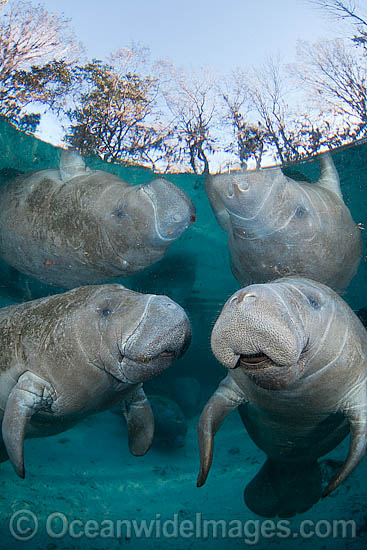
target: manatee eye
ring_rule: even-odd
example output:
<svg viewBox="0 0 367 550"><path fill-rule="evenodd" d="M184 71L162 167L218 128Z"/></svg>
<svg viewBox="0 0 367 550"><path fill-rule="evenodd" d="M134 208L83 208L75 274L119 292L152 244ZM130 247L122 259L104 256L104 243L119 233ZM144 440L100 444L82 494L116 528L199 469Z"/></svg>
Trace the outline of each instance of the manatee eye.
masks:
<svg viewBox="0 0 367 550"><path fill-rule="evenodd" d="M307 296L307 299L312 308L316 310L320 309L321 305L317 298L314 296Z"/></svg>
<svg viewBox="0 0 367 550"><path fill-rule="evenodd" d="M107 317L111 314L111 310L109 308L106 308L102 309L101 313L103 317Z"/></svg>
<svg viewBox="0 0 367 550"><path fill-rule="evenodd" d="M304 206L301 206L297 207L295 214L297 217L301 218L306 216L307 212L306 208L302 207Z"/></svg>
<svg viewBox="0 0 367 550"><path fill-rule="evenodd" d="M115 210L112 215L117 218L121 218L125 217L125 213L123 209L121 208L119 208Z"/></svg>

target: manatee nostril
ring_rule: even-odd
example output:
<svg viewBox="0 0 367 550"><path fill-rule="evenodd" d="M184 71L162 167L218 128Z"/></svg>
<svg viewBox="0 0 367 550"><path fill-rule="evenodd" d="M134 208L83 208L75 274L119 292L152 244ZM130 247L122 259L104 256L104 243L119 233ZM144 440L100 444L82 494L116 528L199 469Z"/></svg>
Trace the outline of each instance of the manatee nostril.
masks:
<svg viewBox="0 0 367 550"><path fill-rule="evenodd" d="M249 189L249 185L247 181L241 181L241 182L236 184L237 189L241 192L244 192L248 190Z"/></svg>
<svg viewBox="0 0 367 550"><path fill-rule="evenodd" d="M234 297L230 302L231 303L235 303L239 304L243 302L245 300L249 302L254 301L252 300L256 299L256 295L252 293L243 293Z"/></svg>
<svg viewBox="0 0 367 550"><path fill-rule="evenodd" d="M229 198L233 197L234 193L234 188L232 183L229 183L228 186L227 191L227 195Z"/></svg>
<svg viewBox="0 0 367 550"><path fill-rule="evenodd" d="M302 206L298 206L295 213L297 217L302 218L306 216L307 212L306 208L305 208Z"/></svg>
<svg viewBox="0 0 367 550"><path fill-rule="evenodd" d="M165 304L165 308L166 307L169 309L176 309L175 303L174 305L172 302L168 302Z"/></svg>
<svg viewBox="0 0 367 550"><path fill-rule="evenodd" d="M309 296L306 296L308 301L312 308L316 310L320 309L321 306L320 303L316 297L311 295L307 295Z"/></svg>

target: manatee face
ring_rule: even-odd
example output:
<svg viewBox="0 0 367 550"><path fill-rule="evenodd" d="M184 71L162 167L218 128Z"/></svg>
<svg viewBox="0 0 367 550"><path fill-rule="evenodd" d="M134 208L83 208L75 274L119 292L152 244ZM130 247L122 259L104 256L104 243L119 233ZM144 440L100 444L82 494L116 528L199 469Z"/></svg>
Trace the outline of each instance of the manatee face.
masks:
<svg viewBox="0 0 367 550"><path fill-rule="evenodd" d="M112 277L127 276L142 270L161 259L168 248L195 220L195 208L184 192L166 180L158 179L144 185L131 186L116 182L117 178L103 172L93 172L89 178L76 178L69 183L82 191L89 185L90 187L81 200L79 205L81 218L85 220L79 233L79 251L83 264L78 266L75 277L80 279L81 284L99 282ZM64 229L68 236L62 246L65 251L69 248L68 243L75 241L75 227ZM56 258L54 268L51 264L48 271L60 272L60 263ZM74 282L64 286L75 286Z"/></svg>
<svg viewBox="0 0 367 550"><path fill-rule="evenodd" d="M294 250L288 247L297 245L303 248L304 254L308 255L307 242L318 239L323 230L320 217L306 194L302 193L300 185L284 175L279 168L221 176L215 176L211 182L229 217L229 240L231 251L234 258L238 253L245 263L254 264L254 268L249 267L249 271L255 270L259 273L254 282L263 282L260 276L261 271L265 273L273 272L273 277L266 277L266 279L288 274L297 273L299 261L294 255ZM252 240L257 244L257 253L258 259L253 263L252 258L246 263L246 255L251 254ZM272 256L267 249L268 245L274 252ZM261 265L262 260L266 261L265 266ZM241 268L245 271L248 266ZM283 273L282 264L285 268ZM283 244L283 248L278 247Z"/></svg>
<svg viewBox="0 0 367 550"><path fill-rule="evenodd" d="M76 311L73 316L74 332L83 353L87 357L89 363L107 372L124 384L137 384L154 377L170 366L172 362L186 351L191 339L191 330L189 321L183 309L177 304L166 296L148 295L133 292L118 285L105 285L104 289L92 296L85 308Z"/></svg>
<svg viewBox="0 0 367 550"><path fill-rule="evenodd" d="M269 199L274 199L273 195L279 195L283 190L287 182L286 176L282 173L280 169L269 169L260 171L220 175L212 178L212 184L216 192L230 215L238 216L245 219L251 219L256 217Z"/></svg>
<svg viewBox="0 0 367 550"><path fill-rule="evenodd" d="M158 179L148 184L131 187L111 186L101 197L96 204L85 205L99 220L110 246L104 249L103 254L117 270L122 269L128 273L137 271L139 266L149 265L149 250L153 249L153 256L159 251L164 252L195 220L195 208L184 192L166 180Z"/></svg>
<svg viewBox="0 0 367 550"><path fill-rule="evenodd" d="M243 374L250 377L255 383L267 389L278 389L287 387L303 375L305 367L305 361L304 352L308 343L308 336L297 312L291 303L287 304L272 287L276 285L252 285L235 293L226 303L212 331L211 344L214 355L224 366L230 369L236 369L236 376Z"/></svg>

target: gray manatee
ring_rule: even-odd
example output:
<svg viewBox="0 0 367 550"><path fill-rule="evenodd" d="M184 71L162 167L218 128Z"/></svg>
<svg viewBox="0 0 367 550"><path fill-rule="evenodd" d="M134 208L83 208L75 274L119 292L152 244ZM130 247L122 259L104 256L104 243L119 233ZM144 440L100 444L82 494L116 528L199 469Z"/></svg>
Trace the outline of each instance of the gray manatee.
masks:
<svg viewBox="0 0 367 550"><path fill-rule="evenodd" d="M102 282L118 277L127 276L142 270L162 258L170 245L184 232L195 219L194 206L183 191L164 179L157 179L148 184L131 186L116 176L106 172L86 168L83 158L70 151L62 151L60 169L49 169L22 175L0 186L0 255L10 266L44 283L66 288Z"/></svg>
<svg viewBox="0 0 367 550"><path fill-rule="evenodd" d="M0 309L0 412L2 420L2 442L0 438L0 454L2 460L10 459L18 475L24 477L23 443L25 437L38 437L56 434L69 428L88 415L121 403L127 423L130 451L136 455L144 454L151 446L154 424L151 409L142 388L142 383L159 374L187 349L191 335L190 323L183 309L166 296L140 294L117 284L96 286L86 286L64 293Z"/></svg>
<svg viewBox="0 0 367 550"><path fill-rule="evenodd" d="M319 157L321 176L317 183L298 182L284 175L279 167L257 171L209 176L206 181L206 191L219 224L227 231L232 272L241 285L267 282L283 276L296 275L311 278L339 290L346 288L357 270L362 254L362 239L361 234L343 200L338 175L330 155L325 153Z"/></svg>
<svg viewBox="0 0 367 550"><path fill-rule="evenodd" d="M201 462L197 486L204 484L210 468L213 454L213 438L227 414L238 407L242 420L251 438L267 455L266 463L245 491L245 500L249 508L263 516L289 516L307 509L322 496L326 496L340 485L359 463L365 454L367 437L367 332L358 318L350 308L334 291L319 283L306 279L289 277L267 284L251 285L236 292L226 303L212 331L211 344L214 355L228 369L228 373L206 405L199 420L198 430ZM349 454L343 466L322 493L321 478L317 459L332 450L346 437L349 432L351 436Z"/></svg>

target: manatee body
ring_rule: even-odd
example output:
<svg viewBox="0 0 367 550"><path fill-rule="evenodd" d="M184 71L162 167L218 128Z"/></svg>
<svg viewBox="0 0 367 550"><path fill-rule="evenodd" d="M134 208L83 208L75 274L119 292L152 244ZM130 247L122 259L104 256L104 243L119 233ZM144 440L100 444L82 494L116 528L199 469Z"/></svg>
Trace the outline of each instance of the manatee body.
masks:
<svg viewBox="0 0 367 550"><path fill-rule="evenodd" d="M317 183L298 182L284 175L280 168L213 176L209 176L206 182L206 190L218 222L227 231L232 272L242 285L267 282L283 276L296 275L319 281L337 290L345 289L356 272L362 255L362 241L361 234L343 200L338 175L330 155L325 153L319 157L321 176Z"/></svg>
<svg viewBox="0 0 367 550"><path fill-rule="evenodd" d="M157 179L146 185L131 186L119 178L106 172L89 170L80 156L70 151L62 151L59 170L50 169L23 175L0 186L0 257L18 270L44 283L64 288L71 288L82 285L100 283L114 278L127 276L142 270L162 258L170 245L186 230L195 218L195 209L183 191L164 179Z"/></svg>
<svg viewBox="0 0 367 550"><path fill-rule="evenodd" d="M245 490L245 502L255 512L264 516L289 516L307 509L322 496L326 496L342 483L365 455L367 434L367 333L359 319L349 307L334 291L319 283L303 278L286 277L267 284L251 285L236 292L226 303L212 331L211 344L214 355L228 370L228 374L206 405L201 415L198 428L201 462L198 486L205 482L212 460L214 435L227 414L238 407L244 424L251 438L269 457L262 469ZM335 448L349 432L351 436L350 449L346 462L322 493L320 472L317 459Z"/></svg>
<svg viewBox="0 0 367 550"><path fill-rule="evenodd" d="M64 431L88 415L120 403L127 422L130 451L139 456L147 451L152 441L154 425L151 409L142 388L142 383L159 374L185 351L191 336L190 324L184 310L166 296L139 294L117 284L109 285L79 287L66 293L0 309L0 417L2 421L2 442L0 439L0 453L2 460L10 459L19 475L24 478L23 442L25 437L42 437Z"/></svg>

